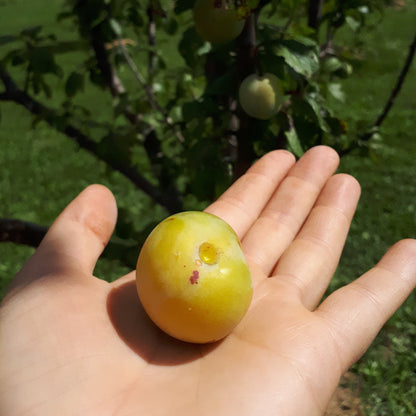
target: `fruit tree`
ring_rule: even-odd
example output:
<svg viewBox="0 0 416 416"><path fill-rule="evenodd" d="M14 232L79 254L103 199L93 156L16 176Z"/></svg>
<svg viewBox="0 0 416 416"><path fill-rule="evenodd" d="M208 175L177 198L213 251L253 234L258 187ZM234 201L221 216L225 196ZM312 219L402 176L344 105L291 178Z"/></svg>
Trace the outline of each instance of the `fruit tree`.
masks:
<svg viewBox="0 0 416 416"><path fill-rule="evenodd" d="M105 163L111 170L119 172L169 214L184 210L200 209L219 194L259 156L272 149L287 148L298 156L311 146L327 143L343 154L356 148L371 149L372 133L350 131L328 104L328 98L343 100L340 80L352 72L354 55L337 43L336 33L341 28L354 33L366 24L368 15L381 9L387 0L224 0L67 0L57 18L67 32L51 33L48 27L37 25L0 37L0 101L23 106L34 121L42 121L63 134L59 136L75 141L79 147ZM272 101L264 106L253 83L239 94L241 84L249 76L255 82L271 78ZM91 108L83 98L86 92L102 96L100 108ZM120 212L120 221L128 222L127 218ZM109 115L103 122L102 114Z"/></svg>

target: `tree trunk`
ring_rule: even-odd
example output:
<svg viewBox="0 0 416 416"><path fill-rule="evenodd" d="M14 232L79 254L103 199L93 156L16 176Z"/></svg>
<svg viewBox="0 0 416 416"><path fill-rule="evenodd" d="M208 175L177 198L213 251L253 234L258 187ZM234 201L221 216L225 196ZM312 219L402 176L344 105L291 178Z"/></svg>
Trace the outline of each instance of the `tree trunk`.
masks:
<svg viewBox="0 0 416 416"><path fill-rule="evenodd" d="M323 0L309 0L308 11L308 26L314 29L318 29L320 23L322 12L322 10Z"/></svg>

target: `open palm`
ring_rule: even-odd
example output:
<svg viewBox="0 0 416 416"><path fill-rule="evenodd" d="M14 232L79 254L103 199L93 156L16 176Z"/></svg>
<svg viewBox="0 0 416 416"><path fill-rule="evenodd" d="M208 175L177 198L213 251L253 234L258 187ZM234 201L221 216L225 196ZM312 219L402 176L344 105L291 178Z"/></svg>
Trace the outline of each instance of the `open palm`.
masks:
<svg viewBox="0 0 416 416"><path fill-rule="evenodd" d="M296 164L292 155L284 151L275 151L262 158L219 199L206 210L228 221L239 236L254 278L254 299L246 316L229 337L216 343L204 345L187 344L173 339L156 328L143 311L136 293L133 272L110 284L92 276L95 264L114 228L117 214L114 198L106 188L95 185L86 189L59 216L36 252L13 281L0 309L0 415L97 415L101 416L154 415L267 415L310 416L322 414L342 374L363 353L384 323L404 300L416 284L416 242L412 240L401 241L391 248L376 267L349 285L336 291L320 303L338 263L360 192L358 183L347 174L334 175L339 158L330 148L318 147L308 151Z"/></svg>

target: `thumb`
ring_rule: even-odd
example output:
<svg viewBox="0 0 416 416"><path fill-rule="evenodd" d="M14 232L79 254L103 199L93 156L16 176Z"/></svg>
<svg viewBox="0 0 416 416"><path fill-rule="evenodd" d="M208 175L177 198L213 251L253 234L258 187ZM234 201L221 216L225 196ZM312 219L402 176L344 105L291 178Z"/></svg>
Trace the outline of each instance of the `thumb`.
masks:
<svg viewBox="0 0 416 416"><path fill-rule="evenodd" d="M60 274L67 275L74 271L92 274L97 261L109 240L116 224L117 214L117 206L113 195L107 188L101 185L91 185L79 194L64 210L53 223L33 256L26 264L17 278L26 280L25 284L47 274Z"/></svg>

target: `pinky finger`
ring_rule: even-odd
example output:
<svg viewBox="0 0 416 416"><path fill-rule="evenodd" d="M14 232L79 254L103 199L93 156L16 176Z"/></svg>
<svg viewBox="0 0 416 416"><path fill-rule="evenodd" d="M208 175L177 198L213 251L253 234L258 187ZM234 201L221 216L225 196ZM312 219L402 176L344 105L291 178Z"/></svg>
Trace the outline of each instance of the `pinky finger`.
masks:
<svg viewBox="0 0 416 416"><path fill-rule="evenodd" d="M339 355L344 360L342 364L344 371L351 366L367 349L382 327L386 322L402 304L416 286L416 240L409 239L400 241L393 246L389 250L375 267L350 284L336 291L325 300L316 311L326 322L333 339L336 343Z"/></svg>

